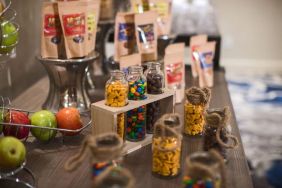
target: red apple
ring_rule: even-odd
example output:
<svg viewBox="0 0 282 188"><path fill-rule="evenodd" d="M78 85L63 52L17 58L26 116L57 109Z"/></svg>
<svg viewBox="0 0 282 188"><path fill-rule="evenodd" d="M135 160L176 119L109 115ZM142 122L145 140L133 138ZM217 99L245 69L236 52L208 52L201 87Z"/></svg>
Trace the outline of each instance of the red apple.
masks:
<svg viewBox="0 0 282 188"><path fill-rule="evenodd" d="M10 125L5 125L3 129L3 132L5 136L13 136L19 139L23 139L29 136L29 128L27 127L14 126ZM5 117L4 122L9 123L22 124L26 124L24 125L30 124L30 121L28 117L25 113L17 111L11 111L5 115Z"/></svg>
<svg viewBox="0 0 282 188"><path fill-rule="evenodd" d="M58 127L63 129L76 130L82 128L82 123L78 109L71 107L67 107L69 108L63 108L56 114L57 124L58 122ZM63 131L62 134L70 136L78 134L76 133L75 133Z"/></svg>

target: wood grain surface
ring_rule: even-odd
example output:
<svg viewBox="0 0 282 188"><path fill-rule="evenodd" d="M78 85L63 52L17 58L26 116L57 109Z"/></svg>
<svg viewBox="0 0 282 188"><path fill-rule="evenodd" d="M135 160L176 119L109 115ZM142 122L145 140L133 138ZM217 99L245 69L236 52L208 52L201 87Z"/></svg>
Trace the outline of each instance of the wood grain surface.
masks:
<svg viewBox="0 0 282 188"><path fill-rule="evenodd" d="M89 159L85 159L81 166L75 171L71 173L65 172L63 168L64 162L72 155L78 152L80 143L87 134L91 134L91 128L89 128L76 137L59 137L47 144L38 143L37 141L30 141L26 142L28 150L27 167L32 170L36 177L38 187L43 188L78 188L91 187L91 175ZM232 133L238 137L240 142L239 147L232 151L228 152L227 174L228 180L228 188L251 188L253 186L245 155L235 117L225 78L224 70L215 71L215 85L212 89L211 108L229 106L232 113L231 123L232 129ZM136 188L156 188L160 187L173 188L180 187L182 174L175 178L171 179L164 179L153 176L151 172L151 162L152 160L151 145L147 146L124 157L123 164L126 167L132 172L136 179ZM36 110L40 109L48 93L48 79L45 77L39 81L13 101L13 106L30 110ZM184 136L182 148L182 162L181 167L183 167L184 160L186 156L194 152L202 149L202 137L190 137ZM197 80L191 78L191 72L187 67L186 74L186 88L197 84ZM176 105L176 112L183 114L183 103Z"/></svg>

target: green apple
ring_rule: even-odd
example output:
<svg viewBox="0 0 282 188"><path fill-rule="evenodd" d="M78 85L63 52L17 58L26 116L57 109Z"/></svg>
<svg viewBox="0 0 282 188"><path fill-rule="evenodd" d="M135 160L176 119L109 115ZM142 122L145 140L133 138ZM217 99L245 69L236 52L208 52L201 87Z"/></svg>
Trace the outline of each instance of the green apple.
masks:
<svg viewBox="0 0 282 188"><path fill-rule="evenodd" d="M0 110L0 123L3 122L4 118L3 110ZM0 136L3 130L3 125L0 125Z"/></svg>
<svg viewBox="0 0 282 188"><path fill-rule="evenodd" d="M24 144L18 139L14 137L6 136L8 137L4 137L0 138L0 168L14 168L18 167L24 162L26 155L26 150Z"/></svg>
<svg viewBox="0 0 282 188"><path fill-rule="evenodd" d="M51 112L47 110L40 110L42 111L35 112L31 117L31 124L40 127L44 127L57 128L57 123L55 115ZM37 128L32 128L31 131L32 135L42 142L47 142L53 138L55 137L57 132L54 130L49 130Z"/></svg>
<svg viewBox="0 0 282 188"><path fill-rule="evenodd" d="M19 33L18 33L17 29L13 23L8 21L5 21L1 23L1 27L2 41L0 49L0 53L2 54L6 54L12 51L18 40Z"/></svg>

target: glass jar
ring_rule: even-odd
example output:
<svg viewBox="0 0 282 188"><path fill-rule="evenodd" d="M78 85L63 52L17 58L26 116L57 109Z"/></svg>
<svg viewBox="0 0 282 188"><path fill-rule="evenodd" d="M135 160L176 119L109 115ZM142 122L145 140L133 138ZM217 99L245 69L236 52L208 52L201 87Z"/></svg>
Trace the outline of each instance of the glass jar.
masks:
<svg viewBox="0 0 282 188"><path fill-rule="evenodd" d="M121 167L113 167L115 166L107 168L96 180L95 179L94 186L96 188L134 188L135 186L135 182L134 178L130 172L126 169Z"/></svg>
<svg viewBox="0 0 282 188"><path fill-rule="evenodd" d="M146 105L147 109L146 118L146 131L148 134L152 134L153 132L155 122L159 119L161 114L160 111L160 101L155 101L157 102L150 103Z"/></svg>
<svg viewBox="0 0 282 188"><path fill-rule="evenodd" d="M205 151L209 151L210 149L214 149L220 153L222 157L226 160L227 158L227 153L226 149L231 149L235 148L238 144L238 140L237 137L233 136L228 129L228 124L230 113L230 111L228 107L224 107L226 108L222 108L207 110L205 114L205 119L206 123L204 131L204 141L203 148ZM233 142L229 142L229 137L232 141Z"/></svg>
<svg viewBox="0 0 282 188"><path fill-rule="evenodd" d="M91 157L92 176L94 181L103 171L109 167L113 166L117 166L121 161L122 160L121 155L123 147L123 140L115 133L106 133L96 136L88 136L83 142L81 147L80 152L73 156L68 159L64 166L67 171L72 171L76 169L81 163L87 155L87 152L90 151Z"/></svg>
<svg viewBox="0 0 282 188"><path fill-rule="evenodd" d="M148 69L146 70L145 74L147 81L147 93L150 94L160 94L164 92L164 75L161 70L161 64L157 62L150 62L149 65Z"/></svg>
<svg viewBox="0 0 282 188"><path fill-rule="evenodd" d="M193 87L187 90L186 91L186 101L184 105L184 134L195 136L193 135L202 135L204 128L205 123L204 114L206 108L207 108L210 97L210 90L207 88L201 88Z"/></svg>
<svg viewBox="0 0 282 188"><path fill-rule="evenodd" d="M126 139L130 141L140 141L144 139L145 139L146 133L146 106L144 105L134 109L127 112L126 133Z"/></svg>
<svg viewBox="0 0 282 188"><path fill-rule="evenodd" d="M129 72L127 77L128 83L129 81L129 86L128 99L131 100L143 100L147 98L146 93L147 95L147 82L146 78L143 73L143 68L140 66L130 66L129 68Z"/></svg>
<svg viewBox="0 0 282 188"><path fill-rule="evenodd" d="M160 122L161 120L163 124L173 129L179 134L181 134L181 128L182 130L180 115L177 113L167 113L169 114L165 114L160 118Z"/></svg>
<svg viewBox="0 0 282 188"><path fill-rule="evenodd" d="M177 176L180 172L181 148L181 143L182 137L173 129L167 126L162 124L158 121L155 126L154 133L152 141L152 170L153 174L154 174L161 177L166 177L168 178Z"/></svg>
<svg viewBox="0 0 282 188"><path fill-rule="evenodd" d="M223 160L223 159L215 150L208 152L197 152L186 158L185 165L185 171L182 182L183 184L183 188L191 188L195 187L208 188L220 188L225 187L226 182L225 179L224 173L225 166Z"/></svg>
<svg viewBox="0 0 282 188"><path fill-rule="evenodd" d="M125 118L126 114L124 113L120 113L122 114L118 114L117 117L117 130L116 130L118 135L124 140L125 140L125 133L126 121L125 123L126 116Z"/></svg>
<svg viewBox="0 0 282 188"><path fill-rule="evenodd" d="M184 110L185 108L185 120L184 133L188 135L201 135L203 131L205 122L204 119L204 111L205 109L203 105L193 105L187 101L186 100Z"/></svg>
<svg viewBox="0 0 282 188"><path fill-rule="evenodd" d="M113 107L122 107L128 104L128 98L127 100L128 90L128 83L126 79L125 80L125 75L122 71L118 70L113 70L115 71L111 71L111 77L107 82L105 88L105 95L106 105Z"/></svg>

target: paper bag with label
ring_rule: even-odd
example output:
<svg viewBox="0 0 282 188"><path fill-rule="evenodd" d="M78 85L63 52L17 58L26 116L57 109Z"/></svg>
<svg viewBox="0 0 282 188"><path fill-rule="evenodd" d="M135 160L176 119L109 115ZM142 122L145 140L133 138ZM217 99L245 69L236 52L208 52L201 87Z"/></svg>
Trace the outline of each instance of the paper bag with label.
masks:
<svg viewBox="0 0 282 188"><path fill-rule="evenodd" d="M157 24L157 28L158 36L167 35L169 35L171 30L172 15L171 14L172 4L171 0L149 0L149 8L151 11L155 11L158 13Z"/></svg>
<svg viewBox="0 0 282 188"><path fill-rule="evenodd" d="M157 13L152 11L149 11L144 13L135 15L135 27L136 39L139 53L141 54L142 63L148 61L158 60L157 59L157 29L156 25Z"/></svg>
<svg viewBox="0 0 282 188"><path fill-rule="evenodd" d="M66 52L66 54L68 59L73 58L85 57L88 53L87 46L87 33L86 22L87 10L87 6L86 2L72 1L70 2L58 2L59 13L60 17L61 24L63 29Z"/></svg>
<svg viewBox="0 0 282 188"><path fill-rule="evenodd" d="M141 66L141 55L137 53L136 54L128 55L129 56L124 56L120 57L120 70L124 71L122 72L128 73L128 67L132 66L137 65Z"/></svg>
<svg viewBox="0 0 282 188"><path fill-rule="evenodd" d="M213 60L215 51L215 47L216 43L214 40L213 42L209 42L198 47L196 53L199 55L195 55L197 60L197 67L199 71L199 86L202 87L213 87L214 83L214 79L213 64L214 66Z"/></svg>
<svg viewBox="0 0 282 188"><path fill-rule="evenodd" d="M198 74L199 70L197 69L197 65L194 55L193 57L193 52L195 52L199 46L205 44L207 41L207 35L197 35L192 37L191 36L190 42L189 55L191 64L192 74L193 77L197 77L199 73Z"/></svg>
<svg viewBox="0 0 282 188"><path fill-rule="evenodd" d="M144 13L145 11L149 11L149 0L131 0L131 11L137 13Z"/></svg>
<svg viewBox="0 0 282 188"><path fill-rule="evenodd" d="M126 56L134 53L136 48L136 41L135 32L134 17L134 13L118 13L116 17L115 26L115 41L114 39L115 51L114 60L118 62L121 56Z"/></svg>
<svg viewBox="0 0 282 188"><path fill-rule="evenodd" d="M99 20L100 8L100 0L88 0L87 5L86 3L87 9L86 17L87 39L87 43L86 45L87 49L86 49L88 54L95 50L96 38L97 29L97 25Z"/></svg>
<svg viewBox="0 0 282 188"><path fill-rule="evenodd" d="M174 89L176 94L176 103L181 103L184 97L185 83L185 75L184 54L184 50L185 44L183 43L175 43L177 44L172 44L167 47L165 51L164 63L165 79L165 85L167 89Z"/></svg>
<svg viewBox="0 0 282 188"><path fill-rule="evenodd" d="M41 40L41 54L42 58L63 58L65 55L64 45L63 34L60 22L57 3L47 2L43 2L42 11L42 19Z"/></svg>

